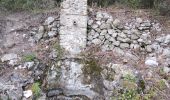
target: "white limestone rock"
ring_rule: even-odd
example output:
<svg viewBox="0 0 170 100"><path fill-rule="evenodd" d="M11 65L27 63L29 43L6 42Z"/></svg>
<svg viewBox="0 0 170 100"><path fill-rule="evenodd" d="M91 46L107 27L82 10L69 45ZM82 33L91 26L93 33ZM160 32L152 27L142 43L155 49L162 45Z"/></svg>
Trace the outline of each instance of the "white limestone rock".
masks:
<svg viewBox="0 0 170 100"><path fill-rule="evenodd" d="M154 66L152 67L158 66L158 61L157 63L156 57L149 57L151 58L147 58L146 62L145 60L145 65L150 66Z"/></svg>
<svg viewBox="0 0 170 100"><path fill-rule="evenodd" d="M170 35L167 35L165 38L165 39L164 43L167 44L169 44L170 42Z"/></svg>
<svg viewBox="0 0 170 100"><path fill-rule="evenodd" d="M45 21L44 25L50 25L53 21L54 23L55 18L51 17L48 17Z"/></svg>
<svg viewBox="0 0 170 100"><path fill-rule="evenodd" d="M117 27L120 25L120 20L119 19L115 19L113 22L113 25Z"/></svg>
<svg viewBox="0 0 170 100"><path fill-rule="evenodd" d="M32 96L33 94L32 90L25 90L27 91L23 91L23 94L25 98L28 98Z"/></svg>

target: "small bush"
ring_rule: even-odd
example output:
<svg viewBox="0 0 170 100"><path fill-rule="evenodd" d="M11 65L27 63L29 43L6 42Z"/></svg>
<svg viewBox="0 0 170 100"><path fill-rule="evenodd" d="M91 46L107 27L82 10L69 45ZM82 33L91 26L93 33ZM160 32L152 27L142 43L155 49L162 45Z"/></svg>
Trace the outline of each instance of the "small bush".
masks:
<svg viewBox="0 0 170 100"><path fill-rule="evenodd" d="M0 6L5 8L9 10L30 10L39 9L50 8L54 7L60 2L62 1L60 0L0 0Z"/></svg>
<svg viewBox="0 0 170 100"><path fill-rule="evenodd" d="M88 0L88 5L93 6L99 6L104 7L114 4L116 0Z"/></svg>
<svg viewBox="0 0 170 100"><path fill-rule="evenodd" d="M35 54L28 54L23 56L23 60L24 62L28 62L32 61L36 58Z"/></svg>
<svg viewBox="0 0 170 100"><path fill-rule="evenodd" d="M40 96L41 89L40 88L40 83L36 82L35 84L34 82L31 88L33 92L33 94L36 98Z"/></svg>

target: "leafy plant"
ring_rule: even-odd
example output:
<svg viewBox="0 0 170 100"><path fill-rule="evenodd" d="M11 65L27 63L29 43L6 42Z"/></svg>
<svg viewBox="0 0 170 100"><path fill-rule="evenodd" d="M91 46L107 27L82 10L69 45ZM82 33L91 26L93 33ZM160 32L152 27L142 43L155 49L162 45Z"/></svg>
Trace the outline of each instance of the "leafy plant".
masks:
<svg viewBox="0 0 170 100"><path fill-rule="evenodd" d="M28 62L32 61L36 58L35 54L28 54L23 56L23 61Z"/></svg>
<svg viewBox="0 0 170 100"><path fill-rule="evenodd" d="M53 46L53 47L56 51L57 52L57 56L58 60L61 59L64 54L64 50L60 45L59 43L55 43Z"/></svg>
<svg viewBox="0 0 170 100"><path fill-rule="evenodd" d="M40 88L40 83L38 82L34 83L33 82L32 88L31 88L33 92L33 94L36 98L40 96L41 89Z"/></svg>
<svg viewBox="0 0 170 100"><path fill-rule="evenodd" d="M27 10L32 10L37 9L50 8L55 7L57 3L58 5L58 3L62 1L60 0L0 0L0 6L3 7L4 7L10 10L20 10L18 9Z"/></svg>
<svg viewBox="0 0 170 100"><path fill-rule="evenodd" d="M135 90L125 90L123 94L119 97L119 100L137 100L137 91Z"/></svg>
<svg viewBox="0 0 170 100"><path fill-rule="evenodd" d="M123 79L131 82L136 82L136 79L134 75L130 74L125 74L127 75L123 76Z"/></svg>

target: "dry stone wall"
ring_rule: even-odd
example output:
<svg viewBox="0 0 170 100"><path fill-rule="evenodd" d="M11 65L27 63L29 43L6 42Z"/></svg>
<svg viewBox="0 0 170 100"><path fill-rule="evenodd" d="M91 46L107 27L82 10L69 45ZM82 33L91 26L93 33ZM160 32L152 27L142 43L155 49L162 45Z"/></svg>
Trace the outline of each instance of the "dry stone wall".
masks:
<svg viewBox="0 0 170 100"><path fill-rule="evenodd" d="M88 24L88 28L87 45L92 45L92 44L101 46L103 51L112 50L115 48L126 49L130 49L137 50L149 53L153 51L152 46L152 42L151 31L161 31L161 29L159 25L159 23L155 23L148 20L144 20L141 18L136 18L131 20L131 22L127 23L122 23L122 21L113 17L107 13L102 12L98 12L93 15L95 17L89 16Z"/></svg>

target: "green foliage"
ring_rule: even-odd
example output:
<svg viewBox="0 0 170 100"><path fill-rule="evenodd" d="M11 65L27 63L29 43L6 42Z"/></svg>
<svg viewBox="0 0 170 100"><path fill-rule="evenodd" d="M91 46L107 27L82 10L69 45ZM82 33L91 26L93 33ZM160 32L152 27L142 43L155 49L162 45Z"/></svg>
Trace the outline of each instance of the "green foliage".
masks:
<svg viewBox="0 0 170 100"><path fill-rule="evenodd" d="M40 96L41 89L40 88L40 83L38 82L35 83L34 82L31 88L33 92L33 94L36 98Z"/></svg>
<svg viewBox="0 0 170 100"><path fill-rule="evenodd" d="M96 5L94 6L99 6L104 7L114 4L116 0L88 0L88 5L92 6Z"/></svg>
<svg viewBox="0 0 170 100"><path fill-rule="evenodd" d="M28 55L24 55L23 58L22 58L24 62L29 62L35 60L33 59L37 59L36 58L35 54L26 54Z"/></svg>
<svg viewBox="0 0 170 100"><path fill-rule="evenodd" d="M64 54L64 50L57 41L53 46L54 50L55 49L57 53L57 60L60 60Z"/></svg>
<svg viewBox="0 0 170 100"><path fill-rule="evenodd" d="M83 69L86 74L94 75L98 75L96 76L100 75L100 74L102 70L102 68L98 65L97 60L93 58L89 58L89 59L84 60L85 67L83 68L85 69Z"/></svg>
<svg viewBox="0 0 170 100"><path fill-rule="evenodd" d="M3 7L4 7L10 10L32 10L37 9L50 8L54 7L60 2L62 1L60 0L0 0L0 6Z"/></svg>
<svg viewBox="0 0 170 100"><path fill-rule="evenodd" d="M131 82L136 82L136 79L134 75L130 74L125 74L127 75L123 76L123 79Z"/></svg>
<svg viewBox="0 0 170 100"><path fill-rule="evenodd" d="M139 7L140 1L141 0L119 0L117 1L121 4L123 4L127 6L132 8L136 8Z"/></svg>
<svg viewBox="0 0 170 100"><path fill-rule="evenodd" d="M139 100L137 95L137 91L135 90L127 90L123 91L123 92L119 98L119 100Z"/></svg>
<svg viewBox="0 0 170 100"><path fill-rule="evenodd" d="M157 86L160 90L164 90L166 88L166 84L164 79L160 80L157 84Z"/></svg>

